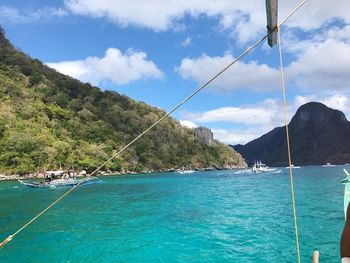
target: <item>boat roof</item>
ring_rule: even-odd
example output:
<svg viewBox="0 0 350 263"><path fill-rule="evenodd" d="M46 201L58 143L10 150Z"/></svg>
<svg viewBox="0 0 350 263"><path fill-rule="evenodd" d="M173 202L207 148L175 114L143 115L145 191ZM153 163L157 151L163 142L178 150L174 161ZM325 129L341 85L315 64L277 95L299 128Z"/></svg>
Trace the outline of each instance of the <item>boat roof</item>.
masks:
<svg viewBox="0 0 350 263"><path fill-rule="evenodd" d="M45 174L50 174L59 175L64 174L64 171L60 170L55 170L57 171L54 170L52 171L46 171Z"/></svg>

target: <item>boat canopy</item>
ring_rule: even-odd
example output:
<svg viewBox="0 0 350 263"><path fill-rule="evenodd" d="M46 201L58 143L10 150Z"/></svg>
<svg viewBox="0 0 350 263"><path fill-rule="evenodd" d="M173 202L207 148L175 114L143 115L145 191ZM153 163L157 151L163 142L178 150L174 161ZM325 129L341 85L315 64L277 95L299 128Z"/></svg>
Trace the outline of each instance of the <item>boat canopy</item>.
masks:
<svg viewBox="0 0 350 263"><path fill-rule="evenodd" d="M52 175L52 174L56 176L63 175L64 173L64 171L60 170L56 170L58 171L46 171L45 174L48 174Z"/></svg>

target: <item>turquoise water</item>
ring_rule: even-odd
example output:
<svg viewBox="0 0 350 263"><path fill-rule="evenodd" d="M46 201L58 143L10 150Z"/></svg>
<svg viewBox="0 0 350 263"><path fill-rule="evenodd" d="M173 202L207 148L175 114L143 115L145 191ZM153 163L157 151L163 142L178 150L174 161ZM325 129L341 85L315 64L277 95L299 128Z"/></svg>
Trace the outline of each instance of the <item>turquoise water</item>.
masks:
<svg viewBox="0 0 350 263"><path fill-rule="evenodd" d="M116 177L104 177L100 183L83 186L69 196L21 233L0 251L0 262L191 262L297 262L296 254L288 169L281 168L279 173L259 175L234 171L197 172L191 175L180 175L175 173ZM339 241L344 221L343 204L343 196L344 186L338 183L343 176L342 166L328 168L308 167L294 170L297 206L302 262L311 262L312 251L318 249L321 253L321 262L339 262ZM67 189L33 189L20 185L16 182L0 182L0 236L2 240L17 229Z"/></svg>

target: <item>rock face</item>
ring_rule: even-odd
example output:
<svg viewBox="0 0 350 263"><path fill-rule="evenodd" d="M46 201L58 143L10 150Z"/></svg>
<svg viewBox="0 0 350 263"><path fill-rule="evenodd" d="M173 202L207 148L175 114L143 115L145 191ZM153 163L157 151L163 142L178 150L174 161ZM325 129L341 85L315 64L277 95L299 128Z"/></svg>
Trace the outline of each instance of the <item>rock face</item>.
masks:
<svg viewBox="0 0 350 263"><path fill-rule="evenodd" d="M350 163L350 123L342 112L329 108L322 103L314 102L310 102L300 107L292 119L289 125L289 131L293 164L298 165L315 165L328 163L339 164ZM250 142L245 145L238 145L232 146L246 159L247 163L252 163L256 160L261 160L265 163L272 166L284 166L288 164L287 148L285 131L285 127L280 127L274 129L261 137Z"/></svg>
<svg viewBox="0 0 350 263"><path fill-rule="evenodd" d="M198 127L193 130L195 138L201 141L207 145L211 146L213 142L213 134L211 130L207 128L203 127Z"/></svg>

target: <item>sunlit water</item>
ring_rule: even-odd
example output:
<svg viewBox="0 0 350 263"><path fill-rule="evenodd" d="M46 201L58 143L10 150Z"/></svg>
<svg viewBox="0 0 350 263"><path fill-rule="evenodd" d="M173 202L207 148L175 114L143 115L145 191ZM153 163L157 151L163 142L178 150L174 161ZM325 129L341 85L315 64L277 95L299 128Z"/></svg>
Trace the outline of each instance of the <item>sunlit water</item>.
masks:
<svg viewBox="0 0 350 263"><path fill-rule="evenodd" d="M248 172L228 171L197 172L190 175L180 175L176 173L115 177L104 177L100 183L83 186L69 196L17 236L0 251L0 262L191 262L297 262L288 169L282 168L273 173L265 174L255 174ZM312 251L321 250L321 262L339 262L339 241L344 221L343 206L343 194L344 186L339 182L343 176L342 166L328 168L314 167L306 167L294 170L295 189L302 262L311 262ZM17 229L61 194L68 189L35 189L26 187L16 182L0 182L0 236L2 240Z"/></svg>

